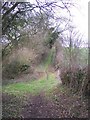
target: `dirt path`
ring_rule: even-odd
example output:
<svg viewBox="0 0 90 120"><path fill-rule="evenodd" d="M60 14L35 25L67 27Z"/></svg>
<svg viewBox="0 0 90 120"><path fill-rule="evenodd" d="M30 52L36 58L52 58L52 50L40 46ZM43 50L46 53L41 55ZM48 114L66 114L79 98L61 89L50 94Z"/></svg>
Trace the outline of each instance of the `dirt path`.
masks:
<svg viewBox="0 0 90 120"><path fill-rule="evenodd" d="M44 93L42 93L42 92L34 96L31 96L31 94L24 95L24 97L16 97L16 96L4 93L3 94L2 98L3 102L3 112L2 110L3 116L4 118L13 117L18 118L16 117L29 118L70 118L74 117L79 118L86 118L88 117L87 102L86 100L81 100L79 96L74 96L70 94L72 93L66 92L68 93L62 92L60 90L60 85L57 89L56 87L57 90L53 90L48 96ZM29 75L29 74L23 77L21 77L16 80L13 81L16 82L21 82L25 80L27 81L31 79L30 78L31 76L32 78L34 77ZM12 80L11 83L13 82ZM67 92L67 89L66 90Z"/></svg>
<svg viewBox="0 0 90 120"><path fill-rule="evenodd" d="M88 117L88 113L86 103L84 100L82 102L81 99L75 96L75 97L69 95L64 93L53 93L53 95L48 97L43 94L45 93L42 93L35 96L32 96L28 94L28 95L23 98L25 99L17 98L16 96L5 94L3 94L3 117L14 117L31 118L70 118L74 117L79 118L86 118Z"/></svg>
<svg viewBox="0 0 90 120"><path fill-rule="evenodd" d="M85 107L85 102L81 102L81 100L77 98L74 98L70 99L69 96L68 96L63 94L56 97L58 98L54 101L52 100L48 100L44 98L46 97L42 95L38 95L28 99L28 103L27 104L23 106L22 115L25 118L67 118L78 117L83 118L88 117L88 115L87 111Z"/></svg>
<svg viewBox="0 0 90 120"><path fill-rule="evenodd" d="M46 99L45 98L43 95L38 95L36 96L35 96L31 98L28 99L28 103L22 107L24 108L22 111L22 116L25 118L49 118L47 117L52 118L54 117L55 118L59 117L59 113L57 105L56 107L55 104L54 105L52 101L49 101Z"/></svg>

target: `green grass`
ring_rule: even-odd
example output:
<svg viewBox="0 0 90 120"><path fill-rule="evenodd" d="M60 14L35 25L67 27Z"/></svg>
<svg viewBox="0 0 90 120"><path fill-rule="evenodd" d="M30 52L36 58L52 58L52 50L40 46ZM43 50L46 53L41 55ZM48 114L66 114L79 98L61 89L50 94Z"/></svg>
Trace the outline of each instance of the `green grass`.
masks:
<svg viewBox="0 0 90 120"><path fill-rule="evenodd" d="M48 91L53 89L58 83L58 80L56 80L54 74L50 74L49 77L48 81L45 76L44 78L43 78L39 80L37 80L30 82L15 83L9 85L3 86L2 90L4 94L5 93L17 95L24 95L28 93L31 93L33 96L33 94L37 94L41 92L48 92Z"/></svg>
<svg viewBox="0 0 90 120"><path fill-rule="evenodd" d="M52 49L51 49L48 54L48 55L44 61L43 61L41 66L43 66L44 70L47 70L50 65L52 64L53 60L53 56L55 51Z"/></svg>

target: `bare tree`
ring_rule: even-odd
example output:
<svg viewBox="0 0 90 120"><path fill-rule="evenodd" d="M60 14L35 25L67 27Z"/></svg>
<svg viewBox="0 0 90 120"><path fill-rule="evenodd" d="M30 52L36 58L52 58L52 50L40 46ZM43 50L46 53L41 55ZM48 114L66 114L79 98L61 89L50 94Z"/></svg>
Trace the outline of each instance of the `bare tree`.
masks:
<svg viewBox="0 0 90 120"><path fill-rule="evenodd" d="M36 34L37 30L42 27L44 29L48 28L47 27L51 28L50 27L54 26L57 32L58 29L60 33L61 33L66 30L66 29L71 17L70 8L75 5L74 1L69 1L69 0L66 2L65 0L55 1L56 0L46 1L37 0L33 3L34 2L2 2L2 7L1 11L2 19L2 35L7 37L8 43L5 47L4 51L9 45L18 47L18 43L22 35L23 35L21 31L29 28L29 30L33 31L32 33ZM67 15L68 13L68 17L67 19L60 14L61 12L63 15L63 10ZM62 25L64 22L64 28L61 27L61 23ZM48 18L47 21L43 20L47 18ZM57 15L57 11L58 9L58 13ZM36 27L37 25L37 29Z"/></svg>
<svg viewBox="0 0 90 120"><path fill-rule="evenodd" d="M34 3L25 2L27 3L19 2L8 2L2 3L2 11L1 9L2 13L1 11L2 17L2 32L3 34L7 34L8 30L9 32L13 29L18 29L15 26L17 23L17 22L21 21L22 17L24 21L24 22L26 21L27 23L27 18L31 16L32 13L36 14L37 12L37 11L42 14L43 13L44 13L48 16L55 19L58 17L54 14L56 13L55 9L58 9L60 12L65 9L69 14L71 17L70 11L70 7L75 5L74 4L73 2L68 0L67 2L63 0L56 2L58 1L48 1L50 2L46 1L48 2L45 1L43 2L39 0L35 0L37 1ZM23 23L23 27L25 24L25 23ZM12 27L14 24L14 28L12 28Z"/></svg>

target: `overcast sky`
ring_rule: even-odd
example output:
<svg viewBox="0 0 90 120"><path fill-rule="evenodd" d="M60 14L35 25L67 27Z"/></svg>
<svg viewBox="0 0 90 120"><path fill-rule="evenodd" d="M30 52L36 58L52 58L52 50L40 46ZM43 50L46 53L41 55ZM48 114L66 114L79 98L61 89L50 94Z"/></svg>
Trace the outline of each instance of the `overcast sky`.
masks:
<svg viewBox="0 0 90 120"><path fill-rule="evenodd" d="M82 33L84 34L87 39L88 37L88 1L90 0L77 0L78 2L78 4L80 8L74 10L74 7L73 10L74 17L73 20L75 24L76 24L78 28L81 32Z"/></svg>
<svg viewBox="0 0 90 120"><path fill-rule="evenodd" d="M73 8L71 9L71 13L72 13L74 17L73 16L73 20L74 24L78 27L77 28L80 32L81 33L82 33L87 41L88 41L88 4L89 0L75 0L78 6L77 8ZM25 0L28 2L35 3L35 0ZM48 2L52 0L39 0L42 1L48 1ZM54 0L52 1L58 1L60 0ZM58 15L58 10L57 13Z"/></svg>
<svg viewBox="0 0 90 120"><path fill-rule="evenodd" d="M85 38L88 39L88 4L89 0L75 0L78 6L77 8L72 8L71 12L73 15L74 16L73 19L74 24L78 27L76 28L80 30L79 31L83 34L84 34ZM36 0L26 0L29 1L32 3L36 3L34 1ZM48 1L53 1L51 0L45 0L47 1L50 2ZM44 0L40 0L40 1L44 1ZM59 1L57 0L56 0L54 1ZM58 10L57 13L58 15Z"/></svg>
<svg viewBox="0 0 90 120"><path fill-rule="evenodd" d="M82 34L83 32L88 39L88 3L90 0L75 0L78 5L78 9L74 8L71 10L73 11L71 11L74 16L73 19L74 23L80 31ZM28 2L35 3L35 0L25 0ZM42 1L53 1L51 0L39 0ZM59 1L57 0L52 0L55 1ZM7 1L9 0L4 0ZM19 0L15 0L17 1Z"/></svg>

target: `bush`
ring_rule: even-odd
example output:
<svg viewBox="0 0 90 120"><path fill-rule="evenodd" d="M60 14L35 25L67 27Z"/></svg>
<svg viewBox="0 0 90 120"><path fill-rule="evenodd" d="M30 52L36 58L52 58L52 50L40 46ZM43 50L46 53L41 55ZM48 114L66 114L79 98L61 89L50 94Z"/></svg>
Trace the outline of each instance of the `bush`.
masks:
<svg viewBox="0 0 90 120"><path fill-rule="evenodd" d="M87 78L88 74L87 76L88 71L87 73L87 68L82 69L78 68L71 71L70 69L63 70L65 71L61 74L62 85L63 83L64 85L69 87L70 88L72 92L76 93L87 94L85 93L89 90L86 89L90 88L88 86L88 76Z"/></svg>
<svg viewBox="0 0 90 120"><path fill-rule="evenodd" d="M2 76L2 78L6 78L13 79L14 78L21 73L27 70L29 66L29 65L24 64L19 62L20 61L12 61L11 63L6 65L6 66L3 67Z"/></svg>
<svg viewBox="0 0 90 120"><path fill-rule="evenodd" d="M63 69L61 72L61 76L62 84L66 85L67 87L70 83L71 73L69 69Z"/></svg>

